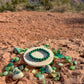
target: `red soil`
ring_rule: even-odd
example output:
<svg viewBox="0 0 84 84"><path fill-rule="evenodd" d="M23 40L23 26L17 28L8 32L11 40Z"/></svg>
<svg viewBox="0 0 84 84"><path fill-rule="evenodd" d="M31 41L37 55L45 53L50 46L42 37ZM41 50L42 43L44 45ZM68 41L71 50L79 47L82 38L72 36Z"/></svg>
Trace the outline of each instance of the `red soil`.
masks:
<svg viewBox="0 0 84 84"><path fill-rule="evenodd" d="M66 66L61 69L62 80L59 82L55 82L49 79L45 79L50 82L47 83L50 84L61 84L61 82L64 82L66 84L76 84L77 82L81 84L83 84L84 82L84 15L75 13L58 13L40 12L31 12L23 11L21 12L8 12L0 13L0 72L2 72L5 65L7 65L12 57L16 56L18 55L13 54L12 51L13 50L15 46L21 48L31 48L29 47L37 46L45 44L45 43L50 44L51 47L55 47L57 49L60 47L64 47L63 56L68 55L72 56L75 61L75 58L78 62L78 66L76 66L76 70L74 71L70 71ZM32 75L34 74L28 73L29 77L25 77L21 80L17 81L13 81L13 83L8 83L11 84L25 84L24 80L25 81L30 84L36 84L37 79ZM6 80L6 77L0 77L0 84L5 84ZM70 39L68 40L62 40L64 39ZM59 59L57 62L61 62ZM61 40L56 40L58 39L63 39ZM33 79L35 80L34 82ZM53 66L55 66L54 64ZM67 74L66 72L67 70ZM74 78L74 82L73 80ZM79 39L81 40L78 40ZM76 75L73 75L74 74Z"/></svg>

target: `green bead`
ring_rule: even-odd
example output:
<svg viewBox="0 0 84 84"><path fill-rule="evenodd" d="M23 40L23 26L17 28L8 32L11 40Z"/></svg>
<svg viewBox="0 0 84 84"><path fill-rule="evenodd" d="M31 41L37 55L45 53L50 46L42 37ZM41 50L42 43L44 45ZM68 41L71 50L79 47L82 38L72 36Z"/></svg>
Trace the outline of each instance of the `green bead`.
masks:
<svg viewBox="0 0 84 84"><path fill-rule="evenodd" d="M70 66L70 69L73 70L75 69L75 66Z"/></svg>
<svg viewBox="0 0 84 84"><path fill-rule="evenodd" d="M77 61L73 61L73 64L76 65L77 65Z"/></svg>
<svg viewBox="0 0 84 84"><path fill-rule="evenodd" d="M56 70L56 67L52 67L53 70Z"/></svg>
<svg viewBox="0 0 84 84"><path fill-rule="evenodd" d="M37 73L36 74L37 79L41 73L42 72L39 72Z"/></svg>
<svg viewBox="0 0 84 84"><path fill-rule="evenodd" d="M26 68L23 70L27 71L30 69Z"/></svg>
<svg viewBox="0 0 84 84"><path fill-rule="evenodd" d="M57 65L62 66L63 66L63 63L60 63Z"/></svg>
<svg viewBox="0 0 84 84"><path fill-rule="evenodd" d="M4 76L3 75L3 73L0 73L0 77Z"/></svg>
<svg viewBox="0 0 84 84"><path fill-rule="evenodd" d="M2 74L5 76L8 75L8 71L6 71Z"/></svg>
<svg viewBox="0 0 84 84"><path fill-rule="evenodd" d="M9 67L13 66L13 63L10 63L6 66Z"/></svg>
<svg viewBox="0 0 84 84"><path fill-rule="evenodd" d="M5 71L9 71L10 69L10 67L5 67Z"/></svg>
<svg viewBox="0 0 84 84"><path fill-rule="evenodd" d="M19 61L19 57L16 57L15 60L15 62L18 62Z"/></svg>

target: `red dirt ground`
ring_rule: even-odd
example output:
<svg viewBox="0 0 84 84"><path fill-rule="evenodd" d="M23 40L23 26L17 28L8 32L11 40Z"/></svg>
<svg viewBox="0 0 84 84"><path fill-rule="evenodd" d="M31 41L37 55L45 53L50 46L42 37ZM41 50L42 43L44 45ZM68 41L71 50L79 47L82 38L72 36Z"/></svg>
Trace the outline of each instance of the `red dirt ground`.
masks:
<svg viewBox="0 0 84 84"><path fill-rule="evenodd" d="M45 44L45 43L50 44L51 47L55 47L57 50L59 47L63 47L64 48L63 53L63 55L68 55L72 56L75 61L75 58L78 62L78 66L76 66L76 70L75 71L71 71L66 67L68 66L63 67L60 71L61 71L62 79L64 79L58 82L55 82L49 79L45 79L49 82L46 84L62 84L60 83L69 84L77 84L78 81L78 84L84 84L84 15L76 13L59 13L41 12L36 12L30 11L32 12L25 11L21 11L23 12L8 12L0 13L0 72L2 72L4 67L4 66L8 64L11 58L16 56L18 55L13 54L12 51L15 48L13 47L25 48L29 48L35 46L37 46ZM34 74L29 73L29 79L28 77L24 77L23 79L18 81L14 81L11 83L8 84L21 84L25 83L26 80L27 84L37 84L36 80L37 82L38 80L32 75ZM6 80L6 77L0 77L0 84L5 84ZM35 80L34 82L32 78L36 79ZM60 60L56 61L59 62ZM53 66L55 66L54 64ZM67 74L66 72L67 70ZM73 80L74 78L74 82Z"/></svg>

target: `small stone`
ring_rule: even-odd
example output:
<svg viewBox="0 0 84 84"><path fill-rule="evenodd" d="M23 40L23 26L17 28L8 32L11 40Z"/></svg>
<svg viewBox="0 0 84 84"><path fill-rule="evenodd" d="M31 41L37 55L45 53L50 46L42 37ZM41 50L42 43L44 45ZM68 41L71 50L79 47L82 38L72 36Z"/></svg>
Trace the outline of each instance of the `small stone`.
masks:
<svg viewBox="0 0 84 84"><path fill-rule="evenodd" d="M24 66L22 65L18 67L21 71L24 70Z"/></svg>
<svg viewBox="0 0 84 84"><path fill-rule="evenodd" d="M23 70L27 71L30 69L26 68Z"/></svg>
<svg viewBox="0 0 84 84"><path fill-rule="evenodd" d="M57 81L61 79L59 77L56 77L55 76L54 81Z"/></svg>
<svg viewBox="0 0 84 84"><path fill-rule="evenodd" d="M52 67L53 70L56 70L56 67Z"/></svg>
<svg viewBox="0 0 84 84"><path fill-rule="evenodd" d="M60 54L60 50L57 50L57 53Z"/></svg>
<svg viewBox="0 0 84 84"><path fill-rule="evenodd" d="M5 76L8 75L8 71L6 71L2 74Z"/></svg>
<svg viewBox="0 0 84 84"><path fill-rule="evenodd" d="M19 57L16 57L15 60L15 62L18 62L19 61Z"/></svg>
<svg viewBox="0 0 84 84"><path fill-rule="evenodd" d="M54 70L51 72L55 73L55 70Z"/></svg>
<svg viewBox="0 0 84 84"><path fill-rule="evenodd" d="M55 59L59 59L59 57L58 56L54 56Z"/></svg>
<svg viewBox="0 0 84 84"><path fill-rule="evenodd" d="M36 72L34 68L32 71L33 74Z"/></svg>
<svg viewBox="0 0 84 84"><path fill-rule="evenodd" d="M14 66L12 66L11 65L10 70L14 70Z"/></svg>
<svg viewBox="0 0 84 84"><path fill-rule="evenodd" d="M10 63L6 66L9 67L13 66L13 63Z"/></svg>
<svg viewBox="0 0 84 84"><path fill-rule="evenodd" d="M44 75L41 74L38 76L39 80L40 80L44 79Z"/></svg>
<svg viewBox="0 0 84 84"><path fill-rule="evenodd" d="M73 64L76 65L77 65L77 61L73 61Z"/></svg>
<svg viewBox="0 0 84 84"><path fill-rule="evenodd" d="M0 73L0 77L4 76L3 75L3 73Z"/></svg>
<svg viewBox="0 0 84 84"><path fill-rule="evenodd" d="M13 80L21 79L24 75L20 70L16 68L14 71L13 78Z"/></svg>
<svg viewBox="0 0 84 84"><path fill-rule="evenodd" d="M13 74L13 72L11 71L9 71L9 74Z"/></svg>
<svg viewBox="0 0 84 84"><path fill-rule="evenodd" d="M16 47L15 47L13 51L15 54L19 54L20 53L20 49Z"/></svg>
<svg viewBox="0 0 84 84"><path fill-rule="evenodd" d="M75 69L75 66L70 66L70 69L73 70Z"/></svg>
<svg viewBox="0 0 84 84"><path fill-rule="evenodd" d="M64 59L67 60L68 58L68 56L64 56Z"/></svg>
<svg viewBox="0 0 84 84"><path fill-rule="evenodd" d="M55 78L57 75L57 73L53 72L55 73L52 73L48 76L51 77Z"/></svg>
<svg viewBox="0 0 84 84"><path fill-rule="evenodd" d="M55 55L59 57L60 58L64 57L63 56L62 54L56 53Z"/></svg>
<svg viewBox="0 0 84 84"><path fill-rule="evenodd" d="M42 73L46 73L46 71L44 67L42 68L40 68L40 70Z"/></svg>
<svg viewBox="0 0 84 84"><path fill-rule="evenodd" d="M19 68L17 67L15 67L13 71L13 72Z"/></svg>
<svg viewBox="0 0 84 84"><path fill-rule="evenodd" d="M37 79L41 73L42 72L39 72L37 73L36 74Z"/></svg>
<svg viewBox="0 0 84 84"><path fill-rule="evenodd" d="M5 71L9 71L10 69L10 67L5 67Z"/></svg>
<svg viewBox="0 0 84 84"><path fill-rule="evenodd" d="M67 56L69 57L67 58L72 60L72 57L71 56Z"/></svg>
<svg viewBox="0 0 84 84"><path fill-rule="evenodd" d="M46 73L52 73L52 71L53 71L51 66L50 65L46 65L45 70L46 68Z"/></svg>
<svg viewBox="0 0 84 84"><path fill-rule="evenodd" d="M69 59L65 60L65 62L70 63L72 62L72 59Z"/></svg>
<svg viewBox="0 0 84 84"><path fill-rule="evenodd" d="M57 65L62 66L63 66L63 63L60 63Z"/></svg>
<svg viewBox="0 0 84 84"><path fill-rule="evenodd" d="M15 62L15 60L11 59L10 62Z"/></svg>

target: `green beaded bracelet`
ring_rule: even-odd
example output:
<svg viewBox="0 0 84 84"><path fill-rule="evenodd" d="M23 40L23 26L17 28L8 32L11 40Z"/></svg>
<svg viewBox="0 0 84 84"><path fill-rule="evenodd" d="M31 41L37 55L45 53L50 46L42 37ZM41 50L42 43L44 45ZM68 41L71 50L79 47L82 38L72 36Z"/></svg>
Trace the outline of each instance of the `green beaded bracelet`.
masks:
<svg viewBox="0 0 84 84"><path fill-rule="evenodd" d="M37 61L43 61L49 58L50 57L50 53L46 50L44 49L38 48L36 49L35 49L30 52L29 51L29 56L33 59ZM41 50L47 53L48 55L46 57L42 58L37 58L32 56L32 53L36 51L38 51Z"/></svg>

